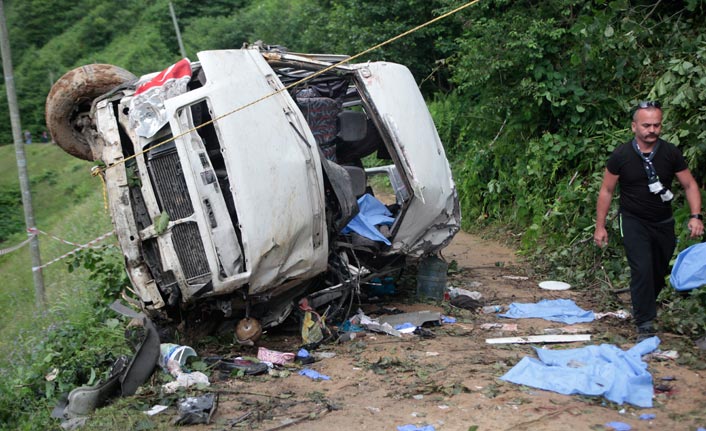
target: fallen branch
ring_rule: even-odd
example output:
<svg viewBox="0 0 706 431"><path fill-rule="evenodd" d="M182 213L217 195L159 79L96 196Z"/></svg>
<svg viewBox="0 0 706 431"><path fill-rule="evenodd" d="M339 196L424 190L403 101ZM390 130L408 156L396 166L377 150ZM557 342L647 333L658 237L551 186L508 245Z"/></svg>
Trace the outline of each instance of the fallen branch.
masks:
<svg viewBox="0 0 706 431"><path fill-rule="evenodd" d="M317 412L313 412L309 414L300 417L292 420L292 421L285 424L280 425L276 427L267 429L266 431L275 431L280 430L308 419L312 419L321 417L321 416L329 411L328 407Z"/></svg>
<svg viewBox="0 0 706 431"><path fill-rule="evenodd" d="M550 418L556 416L569 410L576 407L574 406L569 407L545 414L537 418L527 421L516 424L506 429L506 431L511 431L520 429L520 427L525 427Z"/></svg>
<svg viewBox="0 0 706 431"><path fill-rule="evenodd" d="M292 396L272 394L243 391L224 389L216 389L213 391L220 394L239 395L244 395L261 396L265 397L283 399L296 400Z"/></svg>

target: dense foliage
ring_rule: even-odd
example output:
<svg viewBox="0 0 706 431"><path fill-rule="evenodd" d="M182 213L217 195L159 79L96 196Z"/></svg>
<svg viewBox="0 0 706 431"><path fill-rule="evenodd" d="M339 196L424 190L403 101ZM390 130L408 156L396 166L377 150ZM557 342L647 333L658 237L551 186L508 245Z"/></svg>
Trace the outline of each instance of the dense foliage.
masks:
<svg viewBox="0 0 706 431"><path fill-rule="evenodd" d="M627 286L627 267L619 240L615 204L609 216L610 247L600 251L592 245L595 202L606 158L614 147L630 137L630 109L638 100L660 99L665 109L665 137L680 146L702 190L706 173L706 0L482 0L462 12L367 55L364 60L391 60L409 65L428 100L454 170L466 228L491 227L518 241L521 249L540 272L598 292ZM23 127L37 135L44 130L43 105L51 83L71 68L91 62L114 63L138 75L161 69L180 58L167 0L144 3L134 0L5 0ZM207 0L196 3L185 0L173 0L188 57L195 59L198 50L232 48L258 40L303 52L357 53L464 3L460 0ZM706 333L706 295L703 288L688 295L677 295L666 288L661 322L666 329L693 337ZM111 338L99 315L46 337L44 354L66 354L59 350L60 340L84 340L86 335ZM48 371L39 357L35 368L19 369L23 391L50 400L60 384L39 386ZM684 234L688 209L682 192L674 199L680 250L693 243ZM10 208L18 198L17 191L0 191L0 208L7 223L20 224L20 213ZM96 272L115 273L115 267L103 268L101 256L88 256L80 263ZM11 143L10 123L0 121L0 142ZM8 118L5 98L0 99L0 116ZM78 383L77 374L56 382ZM95 365L106 358L81 358ZM0 410L20 408L19 404L0 406ZM76 364L75 369L83 376L87 371Z"/></svg>

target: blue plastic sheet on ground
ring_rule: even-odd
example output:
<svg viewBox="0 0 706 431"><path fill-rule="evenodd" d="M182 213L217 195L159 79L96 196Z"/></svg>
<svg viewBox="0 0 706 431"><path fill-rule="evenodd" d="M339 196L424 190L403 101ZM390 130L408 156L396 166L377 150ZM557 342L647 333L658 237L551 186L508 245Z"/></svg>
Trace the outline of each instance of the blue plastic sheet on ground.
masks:
<svg viewBox="0 0 706 431"><path fill-rule="evenodd" d="M647 370L647 364L640 357L655 350L660 342L659 337L651 337L639 343L625 352L616 346L608 344L567 350L551 350L534 348L540 360L528 357L524 358L500 379L502 380L568 395L579 394L596 396L600 395L617 404L629 403L641 407L652 407L653 388L651 375Z"/></svg>
<svg viewBox="0 0 706 431"><path fill-rule="evenodd" d="M310 378L314 380L320 379L321 380L330 380L330 377L319 373L317 371L310 369L303 369L299 371L299 375L305 376Z"/></svg>
<svg viewBox="0 0 706 431"><path fill-rule="evenodd" d="M441 315L442 323L447 324L451 324L456 323L457 319L452 317Z"/></svg>
<svg viewBox="0 0 706 431"><path fill-rule="evenodd" d="M639 417L640 420L652 420L656 418L656 414L641 414Z"/></svg>
<svg viewBox="0 0 706 431"><path fill-rule="evenodd" d="M531 303L527 304L521 303L512 303L506 313L497 315L505 318L537 318L569 324L589 322L593 321L595 317L593 311L586 311L577 306L572 300L564 299L557 299L555 300L542 300L537 303Z"/></svg>
<svg viewBox="0 0 706 431"><path fill-rule="evenodd" d="M434 426L430 425L422 426L418 426L410 424L407 425L397 426L397 430L400 431L435 431L435 430Z"/></svg>
<svg viewBox="0 0 706 431"><path fill-rule="evenodd" d="M694 289L706 285L706 243L698 243L687 248L678 254L670 276L670 284L678 291L685 291Z"/></svg>
<svg viewBox="0 0 706 431"><path fill-rule="evenodd" d="M610 422L605 424L606 427L613 430L618 431L629 431L632 429L630 425L626 423L614 421L615 422Z"/></svg>
<svg viewBox="0 0 706 431"><path fill-rule="evenodd" d="M375 241L379 241L383 242L387 245L391 245L390 241L380 233L376 226L379 225L391 225L394 221L391 213L384 204L368 193L358 199L359 212L348 224L341 232L345 234L353 231L364 237Z"/></svg>
<svg viewBox="0 0 706 431"><path fill-rule="evenodd" d="M343 324L339 326L341 332L364 332L365 330L362 326L355 324L351 323L350 320L346 320Z"/></svg>
<svg viewBox="0 0 706 431"><path fill-rule="evenodd" d="M406 323L395 325L394 328L395 329L399 331L406 329L416 328L416 325L412 324L413 323L406 322Z"/></svg>
<svg viewBox="0 0 706 431"><path fill-rule="evenodd" d="M302 357L309 357L310 355L308 351L306 349L302 348L298 351L297 356Z"/></svg>

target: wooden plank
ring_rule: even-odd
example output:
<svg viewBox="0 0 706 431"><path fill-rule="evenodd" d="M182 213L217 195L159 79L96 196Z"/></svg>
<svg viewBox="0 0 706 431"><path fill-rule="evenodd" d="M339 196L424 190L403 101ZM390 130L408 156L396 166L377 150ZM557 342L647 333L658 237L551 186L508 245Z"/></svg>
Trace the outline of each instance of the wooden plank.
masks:
<svg viewBox="0 0 706 431"><path fill-rule="evenodd" d="M518 344L527 343L558 343L569 342L590 341L592 335L588 334L551 334L549 335L535 335L515 337L507 337L486 339L486 344L509 344L520 343Z"/></svg>

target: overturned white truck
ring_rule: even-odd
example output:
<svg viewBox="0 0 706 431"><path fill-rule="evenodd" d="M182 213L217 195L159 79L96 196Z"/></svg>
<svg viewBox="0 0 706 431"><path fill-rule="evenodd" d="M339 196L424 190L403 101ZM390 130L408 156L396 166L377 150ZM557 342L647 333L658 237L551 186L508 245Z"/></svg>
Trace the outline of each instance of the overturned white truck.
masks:
<svg viewBox="0 0 706 431"><path fill-rule="evenodd" d="M411 258L439 253L459 229L460 215L458 200L448 161L428 109L411 73L402 65L386 62L339 64L345 56L296 54L275 48L249 47L241 49L200 52L195 63L185 59L163 71L138 78L112 65L88 65L70 71L54 85L46 101L47 122L54 140L66 151L79 158L102 161L110 212L131 282L147 315L176 320L195 308L229 318L245 317L259 327L279 325L304 298L313 309L343 310L362 283L400 269ZM384 184L389 192L374 192L372 185Z"/></svg>

